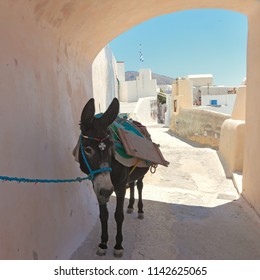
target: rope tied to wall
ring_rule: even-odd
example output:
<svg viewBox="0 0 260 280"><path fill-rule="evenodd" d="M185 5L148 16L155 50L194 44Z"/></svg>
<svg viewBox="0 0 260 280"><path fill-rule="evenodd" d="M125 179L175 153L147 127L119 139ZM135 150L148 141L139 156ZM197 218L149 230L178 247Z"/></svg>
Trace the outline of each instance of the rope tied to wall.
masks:
<svg viewBox="0 0 260 280"><path fill-rule="evenodd" d="M5 182L9 182L28 183L35 183L33 184L42 183L68 183L81 182L85 180L91 180L92 177L91 176L85 177L78 177L74 179L40 179L24 178L14 177L4 176L0 176L0 181Z"/></svg>

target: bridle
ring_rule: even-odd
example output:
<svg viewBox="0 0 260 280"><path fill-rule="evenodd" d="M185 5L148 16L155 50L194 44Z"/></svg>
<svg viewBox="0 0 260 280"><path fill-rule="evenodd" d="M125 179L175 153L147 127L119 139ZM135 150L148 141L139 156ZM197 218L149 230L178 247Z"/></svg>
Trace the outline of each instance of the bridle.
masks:
<svg viewBox="0 0 260 280"><path fill-rule="evenodd" d="M106 148L106 144L103 141L110 137L109 135L102 139L92 137L81 134L80 137L80 148L81 152L84 162L86 165L88 169L90 174L89 176L91 181L93 181L95 175L104 172L111 172L112 170L112 168L108 167L103 167L99 169L93 171L89 164L86 157L82 142L82 138L83 138L100 142L99 145L98 144L100 150L102 151Z"/></svg>
<svg viewBox="0 0 260 280"><path fill-rule="evenodd" d="M98 146L101 151L105 150L106 146L105 143L102 142L111 136L108 135L105 137L101 139L100 138L96 138L88 136L86 136L82 134L81 134L84 139L87 139L96 141L100 142Z"/></svg>

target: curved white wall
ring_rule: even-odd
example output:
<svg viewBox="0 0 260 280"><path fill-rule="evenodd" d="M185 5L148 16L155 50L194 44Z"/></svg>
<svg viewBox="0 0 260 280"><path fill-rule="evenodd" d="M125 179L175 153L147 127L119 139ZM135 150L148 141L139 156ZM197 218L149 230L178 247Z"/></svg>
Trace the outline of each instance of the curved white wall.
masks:
<svg viewBox="0 0 260 280"><path fill-rule="evenodd" d="M1 79L0 88L0 175L20 177L57 179L73 178L83 175L80 171L71 154L77 139L79 131L78 123L81 111L88 98L92 95L91 66L86 63L84 54L80 58L69 45L60 39L59 32L42 22L37 22L30 3L25 1L18 2L0 1L0 29L1 39L0 54L0 75ZM42 259L69 258L72 252L85 238L98 214L95 197L92 193L91 184L87 183L59 184L32 184L4 183L0 182L0 259L30 259L37 258Z"/></svg>

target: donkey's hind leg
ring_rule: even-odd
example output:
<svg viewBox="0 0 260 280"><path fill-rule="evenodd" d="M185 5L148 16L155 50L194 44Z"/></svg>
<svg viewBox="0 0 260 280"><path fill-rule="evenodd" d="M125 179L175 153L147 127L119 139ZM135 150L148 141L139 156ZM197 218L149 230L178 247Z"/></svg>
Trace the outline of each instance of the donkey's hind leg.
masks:
<svg viewBox="0 0 260 280"><path fill-rule="evenodd" d="M135 200L134 196L135 188L135 182L130 182L132 183L129 183L130 192L129 205L128 203L127 213L131 214L133 212L134 208L134 204Z"/></svg>
<svg viewBox="0 0 260 280"><path fill-rule="evenodd" d="M140 178L137 182L138 196L139 196L138 201L138 217L139 219L143 219L144 218L143 205L142 197L143 183L143 178L145 177Z"/></svg>

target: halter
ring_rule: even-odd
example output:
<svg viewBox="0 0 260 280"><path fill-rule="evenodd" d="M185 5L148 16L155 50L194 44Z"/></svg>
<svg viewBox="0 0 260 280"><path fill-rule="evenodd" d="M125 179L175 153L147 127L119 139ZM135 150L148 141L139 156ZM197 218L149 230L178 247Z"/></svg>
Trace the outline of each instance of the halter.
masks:
<svg viewBox="0 0 260 280"><path fill-rule="evenodd" d="M109 167L104 167L93 171L88 162L86 157L84 149L82 143L82 138L98 141L100 142L99 146L100 150L102 150L103 151L106 147L105 143L102 142L109 137L109 135L106 137L102 139L86 136L82 134L80 136L80 148L81 152L84 162L89 170L90 176L90 180L93 181L95 175L99 173L106 172L106 171L110 172L113 170Z"/></svg>
<svg viewBox="0 0 260 280"><path fill-rule="evenodd" d="M101 139L100 138L96 138L88 136L86 136L82 134L82 137L86 139L92 140L100 142L98 146L101 151L104 151L106 147L106 145L103 141L110 137L108 134L106 137L105 137Z"/></svg>

